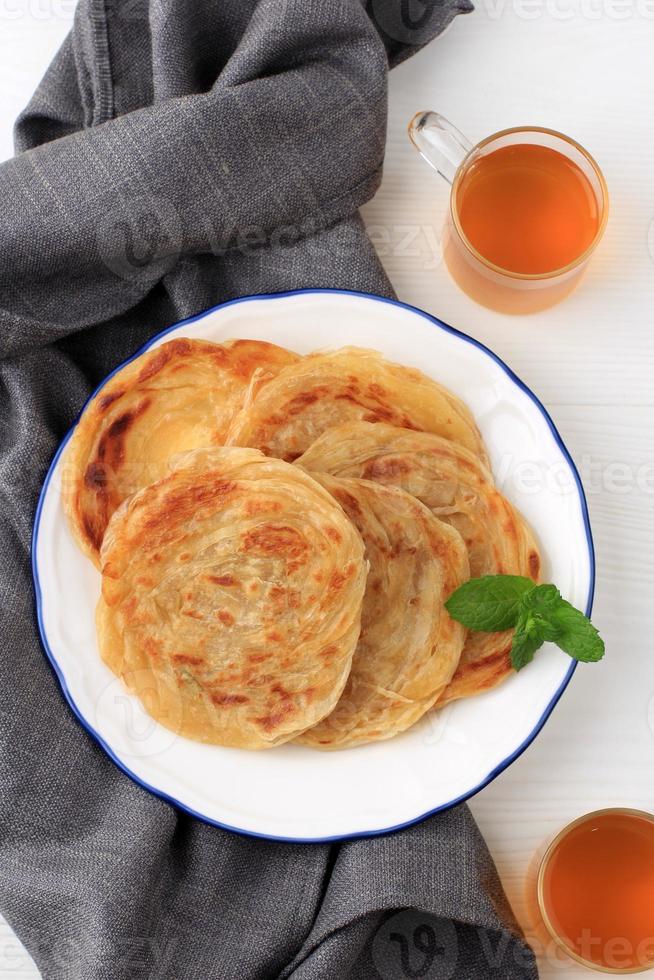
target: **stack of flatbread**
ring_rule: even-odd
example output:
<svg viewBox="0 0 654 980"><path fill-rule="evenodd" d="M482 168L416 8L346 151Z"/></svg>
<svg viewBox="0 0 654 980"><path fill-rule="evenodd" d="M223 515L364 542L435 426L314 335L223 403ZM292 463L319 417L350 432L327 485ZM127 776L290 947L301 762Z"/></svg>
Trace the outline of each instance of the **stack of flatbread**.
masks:
<svg viewBox="0 0 654 980"><path fill-rule="evenodd" d="M96 613L100 655L156 720L187 738L255 750L295 741L319 749L343 748L392 737L413 725L430 709L492 688L510 673L511 633L468 633L446 613L444 600L471 576L502 573L539 577L540 556L527 523L495 487L478 429L465 403L420 372L389 362L373 351L350 348L301 356L263 341L240 340L219 344L183 338L170 341L134 359L111 377L86 407L66 449L63 477L63 502L76 542L102 573L102 592Z"/></svg>

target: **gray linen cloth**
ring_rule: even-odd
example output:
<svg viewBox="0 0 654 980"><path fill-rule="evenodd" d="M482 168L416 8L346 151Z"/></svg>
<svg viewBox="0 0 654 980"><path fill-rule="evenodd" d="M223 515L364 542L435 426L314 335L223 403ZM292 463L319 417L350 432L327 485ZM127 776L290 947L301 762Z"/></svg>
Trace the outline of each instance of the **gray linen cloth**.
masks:
<svg viewBox="0 0 654 980"><path fill-rule="evenodd" d="M162 327L230 297L316 285L392 293L356 210L378 187L385 143L387 69L440 32L469 0L81 0L73 29L16 128L17 157L0 166L0 593L2 680L0 687L0 908L34 957L44 977L62 980L301 978L305 980L444 978L523 980L537 976L531 951L520 938L484 843L465 805L391 836L334 845L291 845L242 838L192 819L134 784L115 767L74 719L42 652L37 633L28 553L38 492L53 453L93 387L114 367Z"/></svg>

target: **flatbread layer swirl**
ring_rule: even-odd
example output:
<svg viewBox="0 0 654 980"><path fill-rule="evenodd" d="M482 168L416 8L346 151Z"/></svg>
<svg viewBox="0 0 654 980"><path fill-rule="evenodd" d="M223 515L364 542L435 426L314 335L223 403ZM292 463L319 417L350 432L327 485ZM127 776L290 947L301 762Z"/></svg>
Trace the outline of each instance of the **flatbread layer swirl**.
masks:
<svg viewBox="0 0 654 980"><path fill-rule="evenodd" d="M271 383L254 393L230 427L227 444L256 447L268 455L292 461L302 454L318 436L331 427L351 421L383 422L404 428L435 433L461 444L485 459L485 452L478 429L467 407L452 393L420 372L385 360L377 352L356 348L345 348L335 351L308 355L299 362L282 370Z"/></svg>
<svg viewBox="0 0 654 980"><path fill-rule="evenodd" d="M317 473L316 478L339 502L363 538L370 568L363 606L361 634L346 687L334 711L297 740L303 744L322 749L338 749L390 738L414 724L429 710L448 684L459 661L466 631L447 615L443 599L469 577L467 554L459 533L433 516L418 500L399 490L363 480L335 478Z"/></svg>
<svg viewBox="0 0 654 980"><path fill-rule="evenodd" d="M98 565L100 548L109 517L128 495L166 475L169 458L178 452L223 444L230 421L243 404L246 394L274 376L280 369L299 360L299 356L274 345L260 341L240 340L219 344L179 337L139 356L116 373L88 403L66 449L62 479L63 502L74 537L83 551Z"/></svg>
<svg viewBox="0 0 654 980"><path fill-rule="evenodd" d="M315 724L334 708L347 679L358 638L367 569L361 537L332 496L302 470L251 449L196 450L178 458L170 475L127 499L111 518L101 551L102 595L96 615L101 658L141 700L152 717L181 735L203 742L253 749L270 747L285 742Z"/></svg>
<svg viewBox="0 0 654 980"><path fill-rule="evenodd" d="M476 456L461 446L432 434L411 432L382 424L371 425L364 422L344 425L325 432L297 462L306 470L331 473L340 477L356 477L400 488L416 497L438 517L456 529L464 540L468 552L471 577L493 574L514 574L539 579L541 560L533 534L526 521L495 487L490 472ZM441 706L458 698L470 696L494 687L512 672L510 657L512 630L499 633L469 632L455 676L437 703Z"/></svg>

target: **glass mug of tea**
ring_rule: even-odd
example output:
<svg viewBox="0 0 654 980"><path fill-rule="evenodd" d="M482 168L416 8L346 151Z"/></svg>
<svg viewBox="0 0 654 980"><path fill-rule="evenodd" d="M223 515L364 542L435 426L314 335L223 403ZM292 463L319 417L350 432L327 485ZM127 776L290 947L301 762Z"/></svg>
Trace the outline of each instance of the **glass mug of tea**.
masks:
<svg viewBox="0 0 654 980"><path fill-rule="evenodd" d="M434 112L419 112L409 124L409 138L426 161L451 185L450 202L443 233L443 253L449 272L461 288L476 301L494 310L513 314L536 312L556 303L574 289L602 236L608 217L608 191L602 172L590 154L576 142L556 131L538 127L519 127L495 133L474 146L442 116Z"/></svg>
<svg viewBox="0 0 654 980"><path fill-rule="evenodd" d="M654 814L627 808L609 808L581 816L563 829L550 844L541 860L536 883L538 909L547 933L570 958L590 969L607 974L634 974L654 969Z"/></svg>

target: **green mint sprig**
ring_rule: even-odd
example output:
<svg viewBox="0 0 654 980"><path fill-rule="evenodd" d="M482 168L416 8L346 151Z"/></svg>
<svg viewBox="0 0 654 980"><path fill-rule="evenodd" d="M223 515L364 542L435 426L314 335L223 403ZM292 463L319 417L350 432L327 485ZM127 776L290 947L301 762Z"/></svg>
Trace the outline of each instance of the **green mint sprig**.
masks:
<svg viewBox="0 0 654 980"><path fill-rule="evenodd" d="M563 599L558 589L552 584L537 585L527 577L507 575L491 575L469 580L457 589L444 604L451 617L470 629L477 631L494 632L515 628L511 651L511 659L514 669L519 670L532 661L535 653L546 641L554 642L574 659L584 662L597 662L605 655L605 645L597 630L582 612Z"/></svg>

